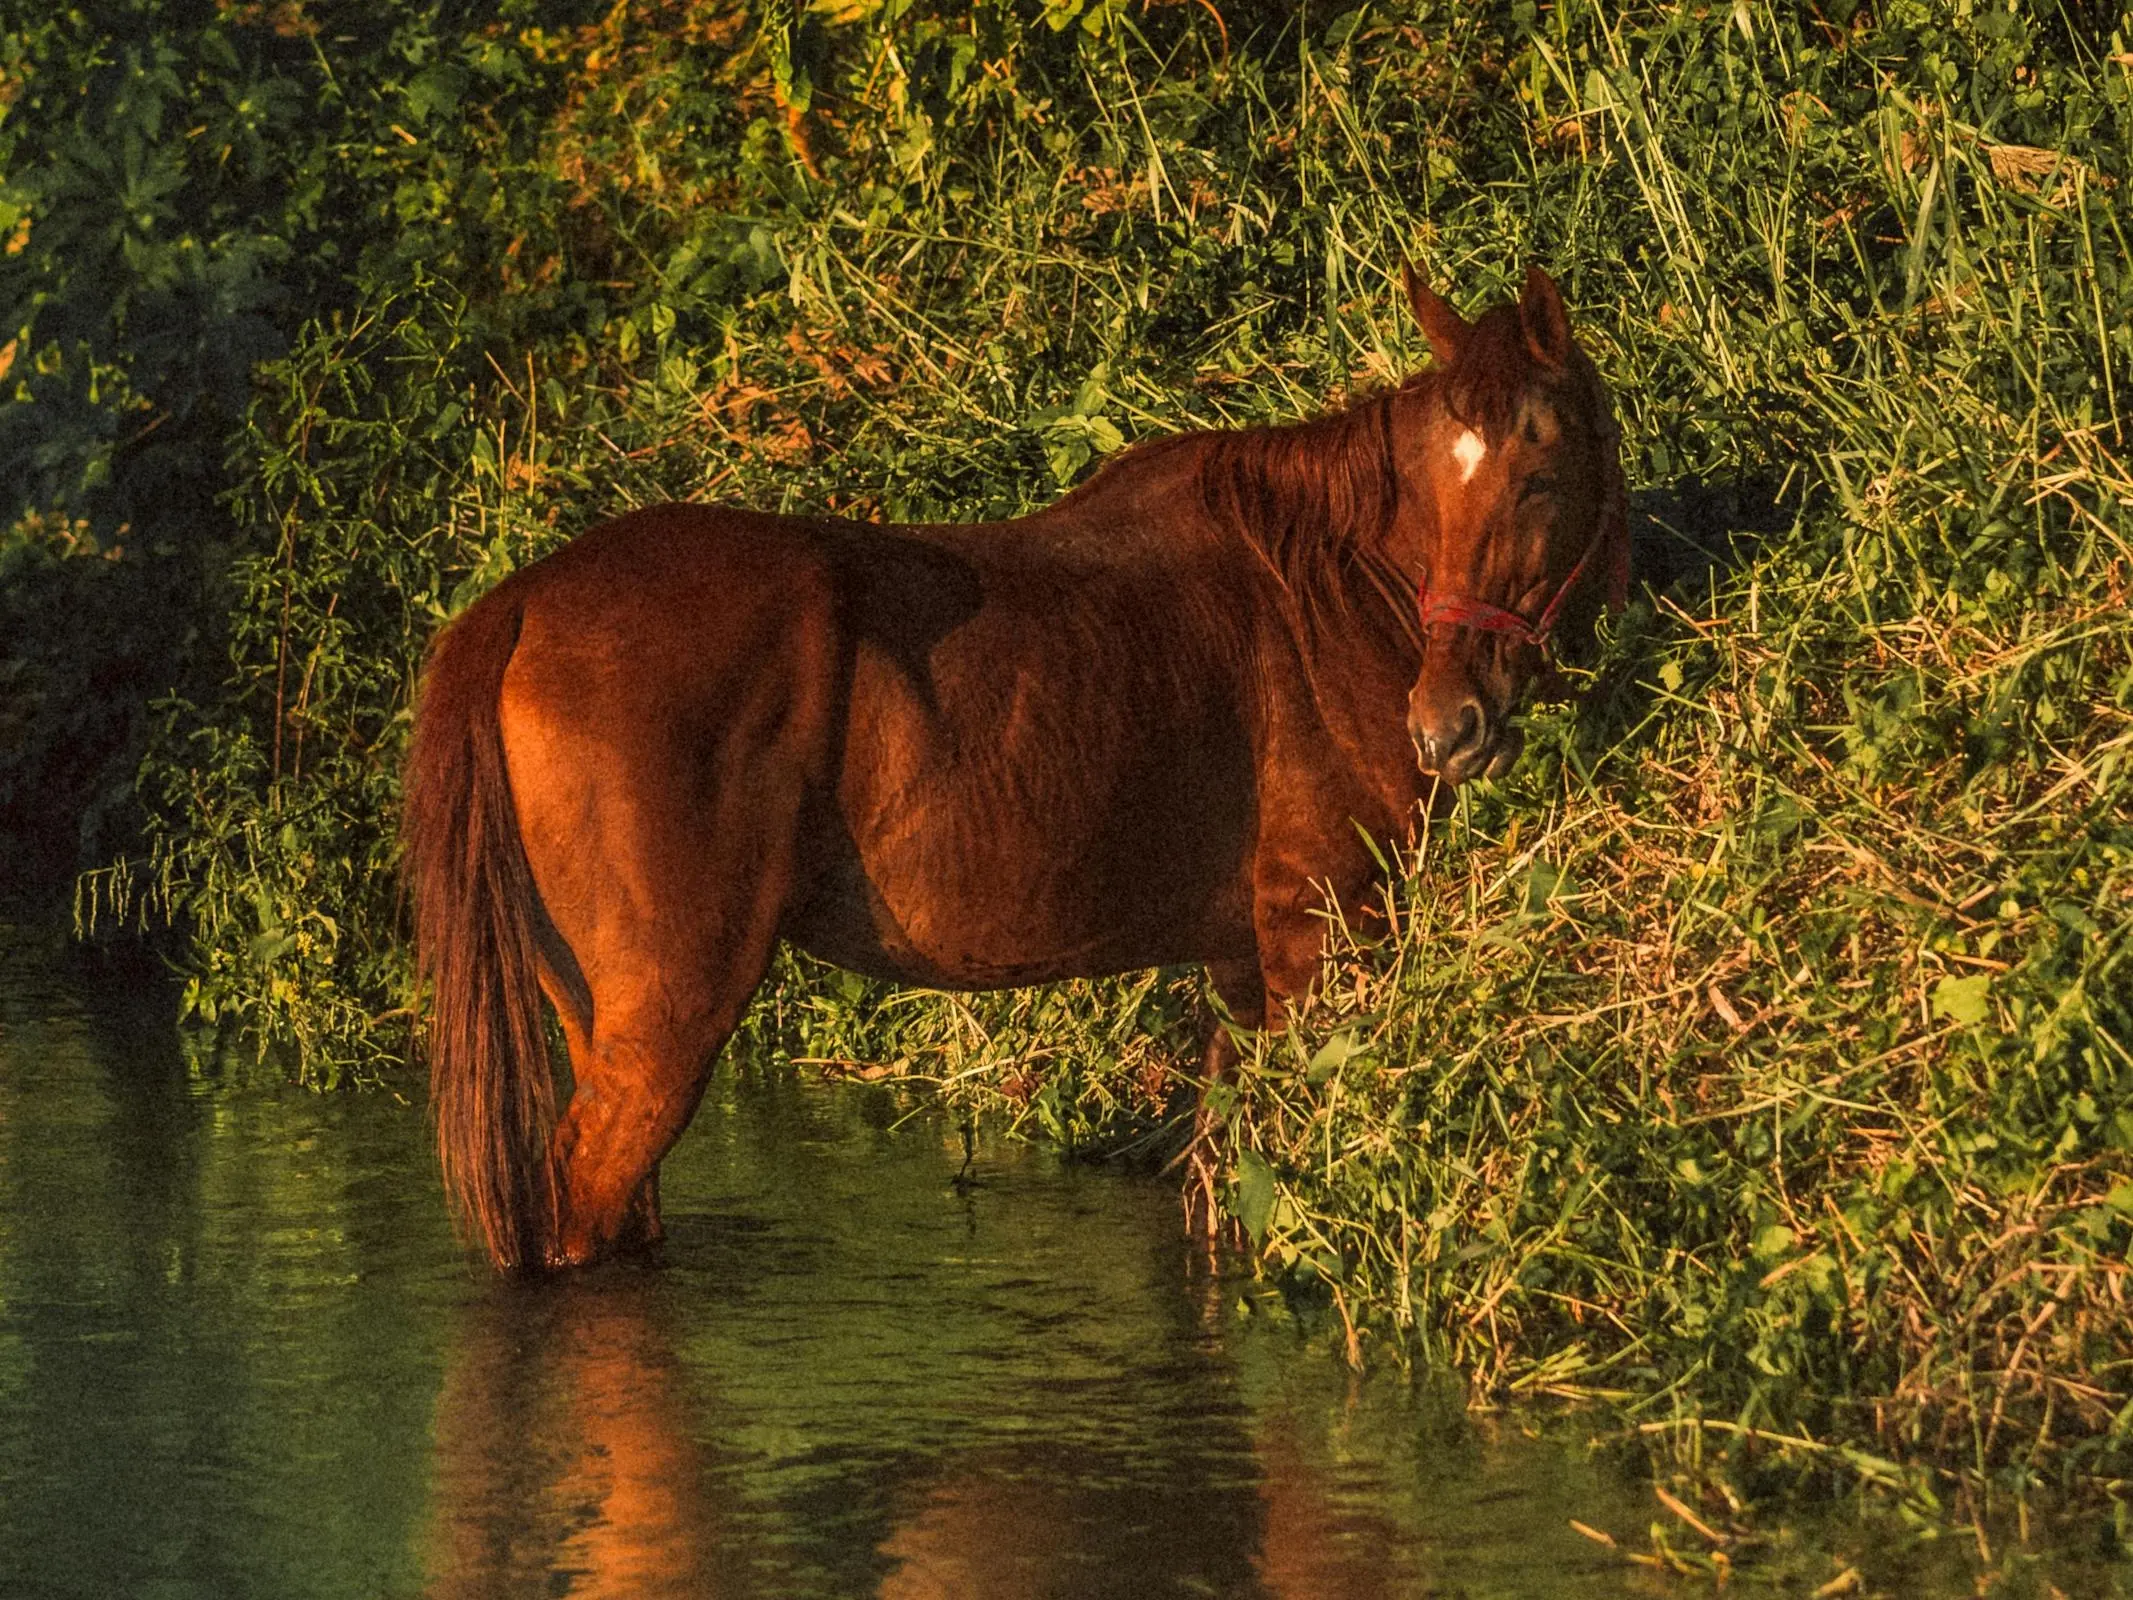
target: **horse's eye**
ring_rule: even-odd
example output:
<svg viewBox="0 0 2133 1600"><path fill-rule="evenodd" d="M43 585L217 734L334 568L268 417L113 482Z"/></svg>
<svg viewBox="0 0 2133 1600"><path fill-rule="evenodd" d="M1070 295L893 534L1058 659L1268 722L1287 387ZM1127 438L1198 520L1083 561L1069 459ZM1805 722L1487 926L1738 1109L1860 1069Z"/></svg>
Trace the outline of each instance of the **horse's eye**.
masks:
<svg viewBox="0 0 2133 1600"><path fill-rule="evenodd" d="M1521 502L1540 496L1552 493L1556 486L1556 478L1553 474L1537 473L1528 477L1522 485L1519 498Z"/></svg>

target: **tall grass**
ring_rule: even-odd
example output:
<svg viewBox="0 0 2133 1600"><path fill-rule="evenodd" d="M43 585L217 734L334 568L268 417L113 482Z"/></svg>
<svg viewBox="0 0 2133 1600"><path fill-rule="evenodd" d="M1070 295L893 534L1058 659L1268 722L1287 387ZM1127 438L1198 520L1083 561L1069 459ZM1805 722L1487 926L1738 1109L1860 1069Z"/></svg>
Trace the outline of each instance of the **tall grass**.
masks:
<svg viewBox="0 0 2133 1600"><path fill-rule="evenodd" d="M1229 1202L1268 1272L1325 1297L1356 1353L1421 1352L1471 1373L1476 1395L1602 1398L1714 1503L1797 1479L1875 1483L1934 1520L2056 1489L2119 1494L2133 1419L2124 1255L2133 1216L2132 793L2133 496L2121 425L2133 403L2127 222L2133 55L2085 10L1882 6L1846 21L1781 7L1287 7L909 6L855 3L769 24L724 6L625 6L579 28L477 27L455 46L498 107L538 103L537 138L495 109L409 194L494 236L443 277L377 269L265 373L236 453L238 545L226 575L231 667L219 697L175 704L147 775L161 809L152 853L84 891L163 898L193 929L195 1014L261 1041L314 1081L397 1072L409 1020L386 846L411 673L427 633L486 584L602 515L673 494L882 516L997 516L1039 505L1133 438L1309 414L1422 361L1392 285L1408 255L1467 307L1507 291L1531 257L1551 265L1622 408L1646 579L1575 704L1536 708L1518 769L1468 792L1399 865L1386 942L1338 954L1316 1009L1254 1052L1224 1105L1237 1158ZM749 1026L757 1049L923 1081L1057 1138L1116 1147L1170 1139L1201 1008L1188 973L979 998L900 993L787 963Z"/></svg>

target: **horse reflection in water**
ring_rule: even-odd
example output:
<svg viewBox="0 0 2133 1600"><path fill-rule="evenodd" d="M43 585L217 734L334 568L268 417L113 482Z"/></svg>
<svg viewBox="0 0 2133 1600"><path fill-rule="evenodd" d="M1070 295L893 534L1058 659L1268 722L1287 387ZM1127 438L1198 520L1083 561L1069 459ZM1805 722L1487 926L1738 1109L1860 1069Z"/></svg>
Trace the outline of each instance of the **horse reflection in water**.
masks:
<svg viewBox="0 0 2133 1600"><path fill-rule="evenodd" d="M1380 1520L1340 1510L1296 1429L1278 1415L1210 1450L1204 1432L1193 1459L1152 1466L1137 1440L1115 1456L1085 1441L980 1446L959 1457L855 1451L850 1479L829 1497L856 1512L843 1549L803 1504L783 1514L708 1437L737 1435L747 1418L720 1414L721 1399L681 1356L671 1295L654 1274L627 1272L538 1290L502 1284L470 1308L438 1401L433 1505L425 1547L431 1600L494 1600L529 1594L645 1600L784 1592L783 1571L801 1588L877 1594L884 1600L1090 1600L1180 1591L1293 1600L1344 1600L1397 1592L1399 1535ZM807 1505L823 1504L821 1478L811 1471Z"/></svg>
<svg viewBox="0 0 2133 1600"><path fill-rule="evenodd" d="M585 1598L708 1597L747 1592L720 1577L732 1565L707 1458L691 1431L699 1410L656 1284L634 1273L603 1283L562 1285L546 1295L503 1284L473 1308L440 1394L430 1560L432 1600L472 1600L560 1592Z"/></svg>

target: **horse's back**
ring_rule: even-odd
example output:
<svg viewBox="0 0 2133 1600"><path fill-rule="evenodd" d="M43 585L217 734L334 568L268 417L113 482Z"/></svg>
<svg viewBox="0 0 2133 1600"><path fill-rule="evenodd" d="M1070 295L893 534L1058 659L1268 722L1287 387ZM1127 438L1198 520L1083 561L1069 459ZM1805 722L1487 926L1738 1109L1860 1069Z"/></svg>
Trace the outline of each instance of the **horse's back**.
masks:
<svg viewBox="0 0 2133 1600"><path fill-rule="evenodd" d="M812 523L729 508L678 503L637 510L596 527L511 579L504 590L517 589L529 632L547 647L621 665L656 649L693 641L699 649L677 651L684 658L670 665L682 668L716 643L713 630L747 630L750 616L775 601L780 623L804 619L811 605L826 618L830 608L829 565Z"/></svg>

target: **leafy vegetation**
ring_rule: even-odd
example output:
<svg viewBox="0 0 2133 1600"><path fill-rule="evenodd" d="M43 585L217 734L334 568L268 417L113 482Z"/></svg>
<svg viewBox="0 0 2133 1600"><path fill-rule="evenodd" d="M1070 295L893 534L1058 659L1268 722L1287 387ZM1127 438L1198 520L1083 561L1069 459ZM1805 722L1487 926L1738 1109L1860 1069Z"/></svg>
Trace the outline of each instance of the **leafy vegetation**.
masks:
<svg viewBox="0 0 2133 1600"><path fill-rule="evenodd" d="M680 0L563 15L554 7L225 6L208 22L143 3L136 33L168 65L158 123L109 36L73 14L14 31L2 281L20 326L1 420L12 456L49 466L16 476L0 596L50 611L31 568L121 573L51 531L103 547L121 525L179 527L155 495L140 427L202 476L170 558L198 596L143 771L147 843L127 863L84 881L92 910L157 908L191 938L189 1006L321 1083L398 1071L408 1049L404 957L389 873L394 774L418 652L431 630L484 586L593 520L674 495L854 514L972 519L1050 499L1123 443L1189 427L1297 418L1422 360L1393 286L1404 255L1469 307L1543 259L1564 283L1580 332L1619 397L1646 579L1575 705L1539 708L1526 756L1437 822L1389 898L1399 933L1346 955L1294 1034L1263 1041L1225 1106L1237 1152L1231 1206L1272 1274L1332 1304L1342 1338L1449 1359L1481 1394L1602 1398L1702 1497L1657 1558L1722 1566L1751 1545L1753 1497L1801 1481L1876 1484L1934 1526L2019 1510L2042 1489L2117 1502L2133 1425L2124 1250L2133 1227L2133 24L2078 6L1709 7L924 1L748 8ZM891 992L796 964L751 1023L758 1048L918 1079L1049 1135L1091 1146L1161 1145L1201 1011L1187 974L978 999ZM29 649L33 717L89 714L51 664L122 640Z"/></svg>

